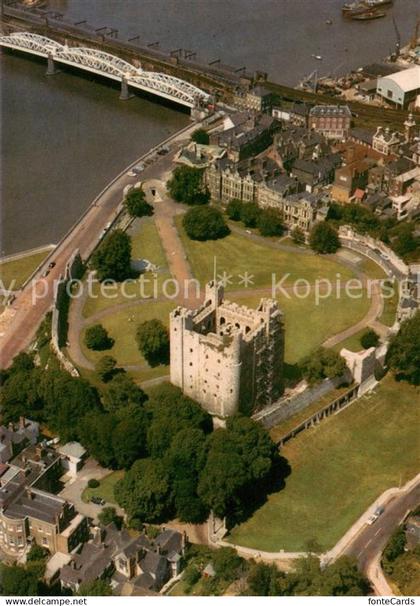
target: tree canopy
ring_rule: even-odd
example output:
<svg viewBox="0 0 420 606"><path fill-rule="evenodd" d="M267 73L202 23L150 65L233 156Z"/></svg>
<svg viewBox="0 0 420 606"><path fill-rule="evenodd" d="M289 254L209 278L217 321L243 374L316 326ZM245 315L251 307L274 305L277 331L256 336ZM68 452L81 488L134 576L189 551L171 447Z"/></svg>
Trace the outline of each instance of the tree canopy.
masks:
<svg viewBox="0 0 420 606"><path fill-rule="evenodd" d="M91 263L93 269L96 270L99 281L109 280L122 281L130 277L132 273L130 264L131 260L131 240L127 233L118 229L107 235L92 256Z"/></svg>
<svg viewBox="0 0 420 606"><path fill-rule="evenodd" d="M180 166L174 169L171 179L167 182L167 187L171 197L176 201L191 205L200 205L207 204L210 199L210 194L203 182L203 170L186 166Z"/></svg>
<svg viewBox="0 0 420 606"><path fill-rule="evenodd" d="M265 209L261 209L257 220L257 225L260 232L262 236L268 237L273 236L280 236L284 233L283 217L281 212L273 208L267 208Z"/></svg>
<svg viewBox="0 0 420 606"><path fill-rule="evenodd" d="M246 202L242 204L241 213L241 220L247 228L251 228L256 227L261 211L257 203L253 202Z"/></svg>
<svg viewBox="0 0 420 606"><path fill-rule="evenodd" d="M375 347L378 345L379 341L379 337L376 332L372 329L368 329L368 330L364 332L360 339L361 346L365 349L370 349L371 347Z"/></svg>
<svg viewBox="0 0 420 606"><path fill-rule="evenodd" d="M204 145L208 145L209 143L209 135L205 129L201 128L199 128L194 131L191 136L191 140L196 143L199 144Z"/></svg>
<svg viewBox="0 0 420 606"><path fill-rule="evenodd" d="M153 206L148 203L145 198L145 194L142 188L132 188L127 194L124 201L124 204L128 212L131 217L137 217L150 216L154 214Z"/></svg>
<svg viewBox="0 0 420 606"><path fill-rule="evenodd" d="M156 319L152 319L144 322L138 325L136 333L136 339L139 349L151 367L169 363L169 334L167 329L161 321Z"/></svg>
<svg viewBox="0 0 420 606"><path fill-rule="evenodd" d="M96 324L91 326L87 327L84 339L86 347L90 349L100 351L110 349L113 345L114 342L112 338L110 338L106 329L100 324Z"/></svg>
<svg viewBox="0 0 420 606"><path fill-rule="evenodd" d="M228 227L220 210L213 207L204 206L189 209L183 219L183 226L188 236L193 240L203 241L210 240L215 240L226 237L231 232Z"/></svg>
<svg viewBox="0 0 420 606"><path fill-rule="evenodd" d="M347 368L345 360L336 352L334 350L321 347L302 360L301 366L302 374L309 384L313 384L321 381L326 378L335 378L344 374Z"/></svg>
<svg viewBox="0 0 420 606"><path fill-rule="evenodd" d="M241 200L234 198L229 201L226 207L226 213L230 220L239 221L241 220L241 216L242 208L243 204Z"/></svg>
<svg viewBox="0 0 420 606"><path fill-rule="evenodd" d="M330 224L326 222L322 222L315 224L311 231L309 241L311 248L316 252L322 254L328 254L335 253L340 247L340 243L337 230Z"/></svg>
<svg viewBox="0 0 420 606"><path fill-rule="evenodd" d="M399 331L391 340L386 359L387 363L396 373L397 380L405 380L414 385L420 385L420 313L418 310L413 317L403 322Z"/></svg>

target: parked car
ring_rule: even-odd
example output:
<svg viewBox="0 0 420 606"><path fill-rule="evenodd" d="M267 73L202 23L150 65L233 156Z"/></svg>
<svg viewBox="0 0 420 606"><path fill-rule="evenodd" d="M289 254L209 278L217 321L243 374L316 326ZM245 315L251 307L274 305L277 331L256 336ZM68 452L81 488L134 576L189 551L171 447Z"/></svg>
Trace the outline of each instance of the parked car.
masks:
<svg viewBox="0 0 420 606"><path fill-rule="evenodd" d="M374 524L379 517L383 514L385 509L383 506L379 506L369 518L367 522L370 525Z"/></svg>
<svg viewBox="0 0 420 606"><path fill-rule="evenodd" d="M96 496L92 496L91 498L91 502L98 505L102 506L105 505L105 500L100 497Z"/></svg>
<svg viewBox="0 0 420 606"><path fill-rule="evenodd" d="M55 267L56 266L56 262L52 261L54 262L50 262L48 266L49 269L51 269Z"/></svg>

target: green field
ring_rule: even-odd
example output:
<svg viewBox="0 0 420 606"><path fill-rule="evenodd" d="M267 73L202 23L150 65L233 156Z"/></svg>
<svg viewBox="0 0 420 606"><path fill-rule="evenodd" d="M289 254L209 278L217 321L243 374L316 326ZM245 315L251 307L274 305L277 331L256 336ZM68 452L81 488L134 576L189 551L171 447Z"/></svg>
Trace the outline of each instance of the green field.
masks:
<svg viewBox="0 0 420 606"><path fill-rule="evenodd" d="M82 500L85 502L89 502L92 496L102 497L107 503L115 504L114 491L114 487L117 482L124 476L125 472L124 470L119 470L114 472L113 472L103 478L104 479L99 480L100 484L97 488L92 488L86 487L82 494Z"/></svg>
<svg viewBox="0 0 420 606"><path fill-rule="evenodd" d="M0 278L4 288L15 290L19 289L42 262L50 252L50 250L45 250L45 251L23 257L19 259L2 263L0 265Z"/></svg>
<svg viewBox="0 0 420 606"><path fill-rule="evenodd" d="M170 276L166 259L155 223L153 217L145 217L140 220L136 219L128 232L132 239L132 259L136 260L147 259L159 268L156 275L158 284ZM124 287L118 285L117 291L112 291L112 297L103 296L101 293L101 286L97 283L93 283L92 296L86 300L83 310L83 315L87 318L96 313L104 309L123 303L129 303L142 298L140 288L139 280L134 280L130 283L125 282ZM152 295L155 281L152 273L148 272L144 274L142 279L147 281L144 286L144 293L147 297Z"/></svg>
<svg viewBox="0 0 420 606"><path fill-rule="evenodd" d="M242 289L239 276L246 271L254 276L252 287L270 287L272 283L272 277L274 273L276 282L280 281L286 274L290 274L284 282L290 285L299 279L304 279L312 283L318 279L327 279L335 282L338 273L342 280L354 278L355 274L345 266L325 257L313 254L301 254L289 252L263 245L233 232L228 237L215 241L200 242L190 240L186 235L181 225L182 217L178 217L176 222L181 239L194 275L199 281L203 284L214 276L214 263L216 259L217 275L225 273L232 276L232 283L227 286L226 290L238 290Z"/></svg>
<svg viewBox="0 0 420 606"><path fill-rule="evenodd" d="M233 530L229 539L234 543L265 551L306 551L308 541L316 540L322 550L331 548L379 495L387 489L406 482L418 473L419 459L418 429L420 420L419 405L420 390L405 383L397 383L388 375L374 393L365 396L337 415L328 418L319 425L302 433L286 444L280 453L288 460L292 470L283 490L269 496L267 501L249 520Z"/></svg>

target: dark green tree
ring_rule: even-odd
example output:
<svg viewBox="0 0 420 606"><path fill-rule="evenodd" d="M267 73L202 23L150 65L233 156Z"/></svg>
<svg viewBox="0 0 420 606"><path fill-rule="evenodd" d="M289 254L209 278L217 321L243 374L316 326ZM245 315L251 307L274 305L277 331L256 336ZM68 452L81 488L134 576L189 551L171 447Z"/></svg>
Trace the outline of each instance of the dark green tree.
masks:
<svg viewBox="0 0 420 606"><path fill-rule="evenodd" d="M169 334L167 329L161 321L156 319L152 319L144 322L137 326L136 339L139 349L150 366L154 367L163 364L169 364Z"/></svg>
<svg viewBox="0 0 420 606"><path fill-rule="evenodd" d="M138 519L144 522L158 522L164 519L171 514L172 506L170 484L168 472L163 462L159 460L146 459L142 459L135 462L131 468L121 480L115 485L114 492L117 503L124 508L127 513L130 517Z"/></svg>
<svg viewBox="0 0 420 606"><path fill-rule="evenodd" d="M301 364L302 374L309 384L313 384L321 381L327 378L335 378L344 374L347 368L345 361L338 353L331 349L319 348L304 359Z"/></svg>
<svg viewBox="0 0 420 606"><path fill-rule="evenodd" d="M99 378L105 383L111 380L113 376L115 376L117 362L113 357L109 355L105 355L98 360L95 365L95 371Z"/></svg>
<svg viewBox="0 0 420 606"><path fill-rule="evenodd" d="M144 408L135 404L131 404L126 407L118 409L115 414L117 422L109 443L109 447L112 451L116 467L127 469L138 459L147 456L147 432L149 424L149 420L146 412Z"/></svg>
<svg viewBox="0 0 420 606"><path fill-rule="evenodd" d="M39 580L36 571L16 564L9 566L5 564L0 564L0 583L1 595L6 596L34 596L38 595Z"/></svg>
<svg viewBox="0 0 420 606"><path fill-rule="evenodd" d="M124 373L117 373L108 383L103 395L103 405L107 410L112 412L132 404L140 406L147 401L147 396L144 391L140 388L128 374Z"/></svg>
<svg viewBox="0 0 420 606"><path fill-rule="evenodd" d="M242 204L241 215L241 220L247 228L251 228L256 227L261 211L257 203L253 202L246 202Z"/></svg>
<svg viewBox="0 0 420 606"><path fill-rule="evenodd" d="M241 215L242 211L243 203L241 200L234 198L229 201L226 208L226 213L230 220L239 221L241 220Z"/></svg>
<svg viewBox="0 0 420 606"><path fill-rule="evenodd" d="M311 231L309 241L311 248L316 252L322 254L331 254L336 252L340 247L340 243L337 230L328 222L322 222L315 224Z"/></svg>
<svg viewBox="0 0 420 606"><path fill-rule="evenodd" d="M86 330L84 339L86 347L90 349L100 351L110 349L113 345L114 341L110 338L106 329L100 324L94 324L96 325L89 326Z"/></svg>
<svg viewBox="0 0 420 606"><path fill-rule="evenodd" d="M98 516L99 522L104 526L106 526L113 523L119 530L122 526L123 518L117 514L115 507L107 506L102 509Z"/></svg>
<svg viewBox="0 0 420 606"><path fill-rule="evenodd" d="M129 191L125 198L124 203L126 209L128 213L131 217L139 217L150 216L154 214L153 206L148 203L145 198L145 194L142 188L134 188Z"/></svg>
<svg viewBox="0 0 420 606"><path fill-rule="evenodd" d="M114 415L101 412L90 412L82 418L79 427L79 431L80 441L94 459L96 459L103 467L115 468L116 464L113 450L110 446L110 436L113 435L118 422Z"/></svg>
<svg viewBox="0 0 420 606"><path fill-rule="evenodd" d="M215 240L226 237L231 232L228 227L220 210L214 207L205 206L192 208L188 210L183 219L183 226L188 236L193 240L203 241L210 240Z"/></svg>
<svg viewBox="0 0 420 606"><path fill-rule="evenodd" d="M204 145L208 145L209 143L209 135L205 129L201 128L199 128L194 131L191 136L191 140L196 143L199 144Z"/></svg>
<svg viewBox="0 0 420 606"><path fill-rule="evenodd" d="M277 589L278 579L280 572L274 563L270 565L261 562L253 565L248 575L248 585L251 595L258 596L267 596L280 595Z"/></svg>
<svg viewBox="0 0 420 606"><path fill-rule="evenodd" d="M384 569L386 573L391 574L393 570L395 562L405 551L406 543L407 543L406 538L404 526L400 526L393 534L389 540L383 552L382 559L382 564Z"/></svg>
<svg viewBox="0 0 420 606"><path fill-rule="evenodd" d="M403 322L399 331L391 340L386 359L387 363L395 372L397 380L405 380L414 385L420 385L420 313L418 310L414 317Z"/></svg>
<svg viewBox="0 0 420 606"><path fill-rule="evenodd" d="M210 194L203 182L203 170L191 167L181 166L174 169L171 179L167 182L167 187L171 197L176 201L191 205L200 205L207 204L210 199Z"/></svg>
<svg viewBox="0 0 420 606"><path fill-rule="evenodd" d="M266 209L261 209L258 217L257 224L259 230L262 236L268 237L275 236L280 236L284 233L283 217L281 212L273 208L268 208Z"/></svg>
<svg viewBox="0 0 420 606"><path fill-rule="evenodd" d="M368 349L372 347L376 347L378 345L379 341L379 337L376 332L372 329L369 329L361 336L360 341L361 344L364 349Z"/></svg>
<svg viewBox="0 0 420 606"><path fill-rule="evenodd" d="M96 270L99 281L110 280L122 281L132 276L131 265L131 240L127 233L118 229L107 235L92 256L91 264L94 270Z"/></svg>
<svg viewBox="0 0 420 606"><path fill-rule="evenodd" d="M34 369L32 370L17 370L8 374L0 392L0 399L2 411L3 422L7 423L17 421L20 416L29 416L36 420L42 420L44 402L39 392L39 384L41 380L41 373L40 369Z"/></svg>

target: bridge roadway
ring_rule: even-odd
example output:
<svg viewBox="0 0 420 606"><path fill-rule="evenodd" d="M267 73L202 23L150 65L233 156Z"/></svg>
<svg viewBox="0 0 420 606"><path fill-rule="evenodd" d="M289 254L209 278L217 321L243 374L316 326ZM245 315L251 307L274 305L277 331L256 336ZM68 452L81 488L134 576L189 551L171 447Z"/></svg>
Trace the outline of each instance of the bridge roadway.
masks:
<svg viewBox="0 0 420 606"><path fill-rule="evenodd" d="M249 85L264 77L264 72L258 72L252 75L217 64L209 65L179 56L172 56L156 48L144 47L133 41L119 40L98 32L94 28L87 25L73 24L61 16L56 18L50 14L43 14L42 10L24 10L5 4L2 8L2 26L5 31L25 30L32 31L56 40L63 44L67 41L71 45L81 45L97 48L115 54L135 63L140 62L145 69L160 71L182 78L205 90L212 92L218 91L227 102L232 102L232 91L242 84ZM347 102L353 113L355 126L375 128L379 124L400 129L408 115L406 111L367 105L356 101ZM278 98L293 101L305 101L318 104L336 103L341 101L337 97L299 90L275 82L265 81L265 86L273 91Z"/></svg>
<svg viewBox="0 0 420 606"><path fill-rule="evenodd" d="M11 307L15 314L9 321L4 333L0 338L0 368L7 368L18 353L25 350L33 340L37 329L46 313L50 310L53 303L55 290L60 276L64 274L66 265L74 251L78 249L83 259L87 259L94 249L108 224L118 215L125 187L136 182L139 177L129 177L125 172L140 160L144 161L149 153L137 160L111 182L96 199L79 221L62 240L52 254L48 256L33 278L17 297ZM188 140L191 134L200 124L193 123L174 135L163 143L174 145L173 151L164 157L157 156L155 161L142 173L142 180L158 178L170 170L178 142ZM48 266L52 261L56 264L49 272L48 276L43 277ZM34 302L34 294L39 296ZM41 297L42 292L46 295Z"/></svg>

